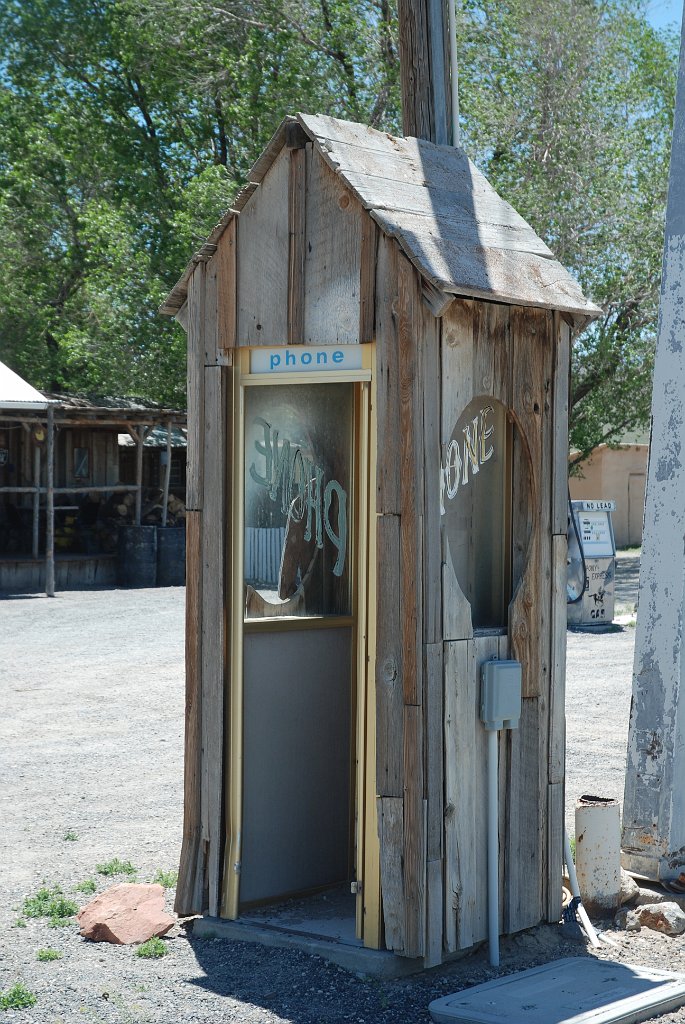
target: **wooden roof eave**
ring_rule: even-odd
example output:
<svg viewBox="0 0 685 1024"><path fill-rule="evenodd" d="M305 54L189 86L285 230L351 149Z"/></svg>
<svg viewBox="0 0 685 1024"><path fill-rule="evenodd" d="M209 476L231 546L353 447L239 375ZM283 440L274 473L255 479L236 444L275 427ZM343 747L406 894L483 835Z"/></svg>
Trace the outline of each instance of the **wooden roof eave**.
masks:
<svg viewBox="0 0 685 1024"><path fill-rule="evenodd" d="M601 309L585 299L576 283L519 214L495 194L487 181L460 150L459 159L469 164L471 185L486 204L494 194L502 219L470 230L463 241L442 213L431 214L425 207L425 198L416 206L416 163L402 156L402 147L425 145L419 140L403 140L373 132L360 125L300 114L285 118L249 174L249 183L238 195L234 203L214 229L160 309L163 314L174 316L183 323L188 281L198 263L212 258L221 235L233 218L244 208L293 132L293 126L310 141L331 170L353 194L384 233L395 240L422 278L423 298L435 316L441 316L456 296L494 302L558 310L569 319L576 334L603 313ZM396 161L406 160L404 180L386 182L388 188L395 186L409 198L398 203L371 202L368 193L383 188L383 171L369 174L341 165L341 149L363 152L368 146L376 160L388 158L387 147L392 142L396 147L390 157ZM453 264L463 258L478 265L471 281L460 281ZM352 142L326 136L326 125L330 122L351 135ZM430 158L441 161L456 159L452 147L433 147L438 155ZM440 274L436 269L447 264L452 250L452 274ZM442 176L438 191L451 185ZM480 277L484 287L474 286L473 279ZM424 249L433 249L433 260Z"/></svg>

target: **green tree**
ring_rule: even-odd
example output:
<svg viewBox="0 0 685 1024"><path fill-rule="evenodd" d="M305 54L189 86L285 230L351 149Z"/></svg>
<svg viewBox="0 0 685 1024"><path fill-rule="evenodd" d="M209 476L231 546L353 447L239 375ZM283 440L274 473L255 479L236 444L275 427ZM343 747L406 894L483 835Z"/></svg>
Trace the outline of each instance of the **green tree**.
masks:
<svg viewBox="0 0 685 1024"><path fill-rule="evenodd" d="M131 0L6 0L0 7L0 224L3 238L3 294L0 300L0 355L37 385L133 394L183 405L185 344L181 330L156 315L157 305L180 274L188 258L224 211L284 114L301 109L356 119L393 132L400 129L395 6L384 0ZM583 455L603 438L610 441L647 422L661 258L662 234L677 52L676 36L650 28L640 0L548 0L543 8L532 0L463 0L459 29L461 110L464 146L500 192L527 218L606 314L575 341L573 356L572 442Z"/></svg>
<svg viewBox="0 0 685 1024"><path fill-rule="evenodd" d="M0 36L3 46L0 104L0 227L3 233L3 278L9 282L0 304L0 355L38 386L134 394L181 406L185 400L185 342L177 327L158 317L156 309L194 249L226 207L281 118L293 109L308 108L377 121L396 113L396 65L390 9L385 1L363 5L340 0L313 5L219 2L211 7L197 0L7 0L0 10Z"/></svg>
<svg viewBox="0 0 685 1024"><path fill-rule="evenodd" d="M603 318L575 341L572 360L571 442L582 460L602 439L612 443L648 422L663 240L663 226L677 63L677 39L673 33L654 31L645 18L644 5L634 0L556 0L541 6L528 0L466 0L462 23L461 98L466 146L494 185L545 239L561 262L576 274L586 293L605 310Z"/></svg>

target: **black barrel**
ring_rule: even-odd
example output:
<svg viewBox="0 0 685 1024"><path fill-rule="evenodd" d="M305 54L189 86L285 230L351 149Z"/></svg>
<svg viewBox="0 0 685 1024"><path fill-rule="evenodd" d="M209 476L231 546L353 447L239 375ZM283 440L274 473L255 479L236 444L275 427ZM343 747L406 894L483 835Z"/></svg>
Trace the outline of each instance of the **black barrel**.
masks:
<svg viewBox="0 0 685 1024"><path fill-rule="evenodd" d="M181 586L185 585L186 540L185 525L181 527L157 527L157 586L161 587L172 586Z"/></svg>
<svg viewBox="0 0 685 1024"><path fill-rule="evenodd" d="M124 526L120 528L118 542L118 582L120 586L134 588L153 587L157 586L157 526Z"/></svg>

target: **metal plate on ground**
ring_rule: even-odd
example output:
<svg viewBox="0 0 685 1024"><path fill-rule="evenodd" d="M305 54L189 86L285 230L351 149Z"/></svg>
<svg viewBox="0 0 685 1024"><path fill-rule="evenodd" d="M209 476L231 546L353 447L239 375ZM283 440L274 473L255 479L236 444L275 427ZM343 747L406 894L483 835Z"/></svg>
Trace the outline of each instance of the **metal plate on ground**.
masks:
<svg viewBox="0 0 685 1024"><path fill-rule="evenodd" d="M671 1010L685 1004L685 975L627 964L578 957L565 959L511 975L433 1001L429 1007L432 1019L441 1024L500 1024L524 1021L528 1024L631 1024Z"/></svg>

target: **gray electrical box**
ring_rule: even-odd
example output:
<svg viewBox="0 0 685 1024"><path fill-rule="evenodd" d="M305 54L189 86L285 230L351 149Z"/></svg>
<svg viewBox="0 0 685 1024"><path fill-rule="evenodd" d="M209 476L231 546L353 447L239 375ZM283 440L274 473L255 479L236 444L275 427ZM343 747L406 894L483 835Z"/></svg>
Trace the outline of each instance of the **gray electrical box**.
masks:
<svg viewBox="0 0 685 1024"><path fill-rule="evenodd" d="M575 500L571 503L573 519L569 516L568 535L567 616L568 625L580 625L584 627L600 626L611 623L614 616L615 572L615 544L611 514L617 508L614 500Z"/></svg>
<svg viewBox="0 0 685 1024"><path fill-rule="evenodd" d="M481 719L486 729L495 730L517 728L521 712L522 674L521 663L511 660L492 660L484 663L481 670Z"/></svg>

